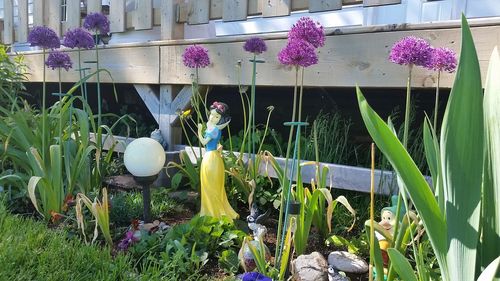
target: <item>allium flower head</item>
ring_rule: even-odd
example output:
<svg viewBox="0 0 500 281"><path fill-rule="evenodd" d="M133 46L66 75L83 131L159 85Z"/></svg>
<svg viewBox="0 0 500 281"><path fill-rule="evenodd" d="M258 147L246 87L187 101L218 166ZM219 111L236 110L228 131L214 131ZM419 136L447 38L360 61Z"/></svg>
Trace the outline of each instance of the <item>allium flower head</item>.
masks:
<svg viewBox="0 0 500 281"><path fill-rule="evenodd" d="M439 71L446 71L451 73L454 72L457 66L457 61L455 52L453 50L446 48L434 48L432 52L429 69L430 68Z"/></svg>
<svg viewBox="0 0 500 281"><path fill-rule="evenodd" d="M307 67L318 63L318 58L314 47L309 43L303 40L296 39L294 40L289 40L287 45L278 53L278 59L281 64L288 65Z"/></svg>
<svg viewBox="0 0 500 281"><path fill-rule="evenodd" d="M93 38L91 34L87 31L81 28L74 28L76 29L68 30L66 33L63 40L63 45L70 48L92 49L95 45L94 39Z"/></svg>
<svg viewBox="0 0 500 281"><path fill-rule="evenodd" d="M394 44L391 50L389 58L394 63L402 65L416 65L425 67L429 66L432 53L432 48L428 42L424 39L412 36L408 36L403 38L399 41Z"/></svg>
<svg viewBox="0 0 500 281"><path fill-rule="evenodd" d="M48 27L42 26L36 26L31 31L28 36L28 41L32 46L36 46L40 47L44 49L56 49L60 47L60 39L54 31Z"/></svg>
<svg viewBox="0 0 500 281"><path fill-rule="evenodd" d="M245 51L256 54L260 54L266 51L267 49L267 47L263 39L257 37L253 37L253 38L248 39L245 43L243 47Z"/></svg>
<svg viewBox="0 0 500 281"><path fill-rule="evenodd" d="M242 281L272 281L272 279L258 272L246 272L248 273L244 273L241 278Z"/></svg>
<svg viewBox="0 0 500 281"><path fill-rule="evenodd" d="M49 54L45 64L53 70L57 68L63 68L67 71L72 67L72 63L70 58L68 54L60 51L54 51Z"/></svg>
<svg viewBox="0 0 500 281"><path fill-rule="evenodd" d="M298 39L304 40L308 42L316 48L324 46L325 42L325 37L324 33L323 28L319 22L314 22L311 18L307 17L301 17L292 27L288 35L289 40L293 40Z"/></svg>
<svg viewBox="0 0 500 281"><path fill-rule="evenodd" d="M190 68L202 68L206 67L210 64L210 60L208 54L208 50L205 48L201 46L195 45L186 48L182 56L183 61L184 65Z"/></svg>
<svg viewBox="0 0 500 281"><path fill-rule="evenodd" d="M109 33L110 29L110 22L106 16L101 13L90 13L85 17L83 27L87 29L88 30L99 30L100 34L105 34Z"/></svg>

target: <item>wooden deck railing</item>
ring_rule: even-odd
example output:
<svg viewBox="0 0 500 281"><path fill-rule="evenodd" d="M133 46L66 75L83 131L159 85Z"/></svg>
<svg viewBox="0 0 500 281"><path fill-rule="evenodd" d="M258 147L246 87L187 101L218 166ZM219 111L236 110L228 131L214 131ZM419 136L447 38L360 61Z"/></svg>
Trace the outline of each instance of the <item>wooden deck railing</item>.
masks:
<svg viewBox="0 0 500 281"><path fill-rule="evenodd" d="M317 12L339 10L348 5L361 4L366 7L374 5L381 5L401 3L401 0L191 0L187 1L179 0L162 0L157 2L152 0L109 0L109 6L102 6L102 0L87 0L86 6L82 8L80 0L66 0L64 10L62 6L63 1L51 0L2 0L4 16L0 21L0 28L2 32L1 43L10 44L17 42L26 42L30 26L46 25L55 30L59 35L63 35L66 30L80 26L82 22L82 17L91 12L109 11L108 16L110 20L112 33L124 32L130 30L146 30L162 24L162 15L173 15L173 23L203 24L215 19L226 21L246 20L250 16L260 16L265 17L286 16L295 11ZM155 2L161 6L154 6ZM31 16L33 21L28 22ZM163 24L172 24L167 21ZM27 13L32 10L32 14Z"/></svg>

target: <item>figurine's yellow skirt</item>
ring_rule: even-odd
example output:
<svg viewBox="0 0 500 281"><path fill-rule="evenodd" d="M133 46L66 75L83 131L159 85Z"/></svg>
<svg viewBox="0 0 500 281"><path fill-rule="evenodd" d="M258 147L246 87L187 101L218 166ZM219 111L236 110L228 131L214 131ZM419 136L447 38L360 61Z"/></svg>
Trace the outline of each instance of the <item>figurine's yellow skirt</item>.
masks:
<svg viewBox="0 0 500 281"><path fill-rule="evenodd" d="M233 209L229 203L227 197L224 185L225 184L224 165L220 152L217 150L206 152L203 158L200 169L201 189L201 207L200 216L210 216L218 218L225 216L234 219L238 218L238 214Z"/></svg>

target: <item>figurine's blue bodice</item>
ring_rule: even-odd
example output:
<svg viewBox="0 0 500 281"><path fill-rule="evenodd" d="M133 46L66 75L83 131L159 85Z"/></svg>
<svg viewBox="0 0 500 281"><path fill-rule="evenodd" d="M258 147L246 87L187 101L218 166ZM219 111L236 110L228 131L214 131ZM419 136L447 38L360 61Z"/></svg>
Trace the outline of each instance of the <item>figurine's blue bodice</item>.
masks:
<svg viewBox="0 0 500 281"><path fill-rule="evenodd" d="M204 136L205 138L209 136L210 140L206 145L206 151L212 151L217 149L217 146L219 141L221 137L221 132L217 126L213 126L215 127L210 131L207 129Z"/></svg>

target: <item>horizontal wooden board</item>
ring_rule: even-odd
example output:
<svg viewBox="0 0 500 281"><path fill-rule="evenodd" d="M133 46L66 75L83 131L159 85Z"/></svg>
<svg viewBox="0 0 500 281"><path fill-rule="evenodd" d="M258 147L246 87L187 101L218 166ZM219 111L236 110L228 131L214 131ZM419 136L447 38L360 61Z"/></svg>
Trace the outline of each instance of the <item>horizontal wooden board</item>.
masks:
<svg viewBox="0 0 500 281"><path fill-rule="evenodd" d="M443 46L451 48L458 52L460 47L460 28L451 29L404 31L340 35L327 37L325 47L319 49L319 64L306 68L304 84L308 86L323 86L352 87L356 85L372 87L405 87L406 79L406 68L389 62L387 58L392 45L402 37L410 35L415 35L427 39L434 47ZM221 44L204 44L209 50L212 63L207 69L200 70L200 84L237 85L238 77L235 66L238 60L242 60L242 84L251 84L249 55L242 51L243 41ZM293 86L295 74L293 70L278 63L277 54L286 43L285 39L267 40L268 51L261 56L267 62L258 66L257 83L261 85L277 86L282 85ZM186 46L182 45L161 46L162 64L160 82L167 84L190 84L192 71L183 65L181 55ZM475 38L483 76L486 74L487 61L494 46L500 44L500 37L490 35L500 33L500 26L472 28ZM434 72L418 68L414 72L413 87L432 87L435 83ZM442 75L441 86L450 88L454 75L446 73Z"/></svg>
<svg viewBox="0 0 500 281"><path fill-rule="evenodd" d="M387 31L392 29L379 26L361 33L334 35L327 36L326 45L319 50L319 64L306 69L304 85L315 87L352 87L357 84L363 87L406 87L406 68L389 62L387 58L392 44L404 36L413 35L428 39L435 47L449 47L458 52L460 47L460 28L453 28L395 31ZM181 56L185 48L190 44L200 44L208 48L212 64L208 68L200 70L200 83L208 85L237 85L238 77L235 65L238 60L242 60L242 84L250 84L251 78L249 56L242 48L244 41L247 37L228 37L208 40L180 40L128 45L121 47L107 46L101 53L103 65L111 71L117 83L191 84L192 70L183 65ZM278 86L293 86L295 76L292 70L279 64L276 55L286 43L285 35L266 35L269 50L261 56L266 62L258 66L257 84L261 85ZM483 76L487 73L487 63L494 45L500 45L500 25L472 27ZM413 87L434 87L436 80L433 72L417 68L414 72ZM42 81L41 54L25 53L25 60L30 69L36 71L29 77L30 81ZM451 87L454 75L445 73L442 77L441 83L442 87ZM77 81L77 73L73 71L67 73L63 72L64 81ZM56 81L56 71L48 71L49 81ZM334 33L348 32L345 30ZM421 28L421 24L414 27ZM367 32L381 30L381 32ZM74 53L71 57L76 58Z"/></svg>
<svg viewBox="0 0 500 281"><path fill-rule="evenodd" d="M130 83L138 83L159 84L159 46L151 46L149 47L117 48L106 48L99 50L100 67L109 70L112 75L112 79L106 74L101 72L100 79L103 82ZM24 54L25 61L31 71L28 75L28 80L33 82L42 81L43 71L43 63L42 54L39 53L35 54ZM62 71L62 78L63 82L75 82L79 80L79 76L77 71L71 69L68 71ZM95 60L95 49L88 51L82 51L82 61L91 61ZM53 82L58 81L57 71L48 69L46 75L46 81ZM67 50L73 62L73 66L76 70L78 63L77 58L78 56L76 51ZM84 64L83 67L91 67L95 72L95 64ZM95 78L88 81L94 82Z"/></svg>

